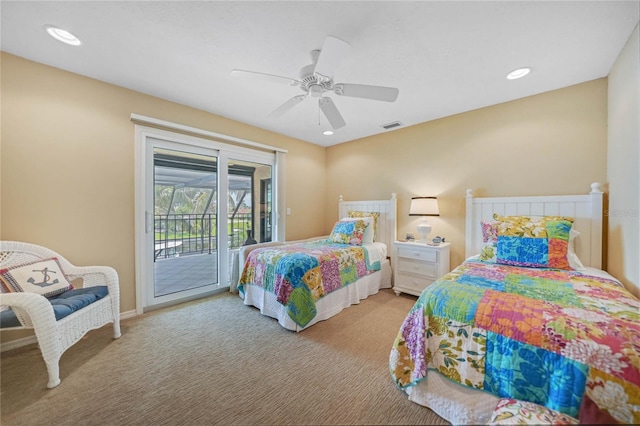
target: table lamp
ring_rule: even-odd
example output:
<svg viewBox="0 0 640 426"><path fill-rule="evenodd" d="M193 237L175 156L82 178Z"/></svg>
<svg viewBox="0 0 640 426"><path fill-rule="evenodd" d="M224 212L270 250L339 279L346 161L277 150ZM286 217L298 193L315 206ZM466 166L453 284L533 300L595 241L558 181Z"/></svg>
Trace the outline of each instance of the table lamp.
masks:
<svg viewBox="0 0 640 426"><path fill-rule="evenodd" d="M409 216L421 216L423 217L417 228L417 232L420 237L421 242L427 243L427 238L433 227L427 222L426 216L439 216L439 211L436 197L412 197L411 202Z"/></svg>

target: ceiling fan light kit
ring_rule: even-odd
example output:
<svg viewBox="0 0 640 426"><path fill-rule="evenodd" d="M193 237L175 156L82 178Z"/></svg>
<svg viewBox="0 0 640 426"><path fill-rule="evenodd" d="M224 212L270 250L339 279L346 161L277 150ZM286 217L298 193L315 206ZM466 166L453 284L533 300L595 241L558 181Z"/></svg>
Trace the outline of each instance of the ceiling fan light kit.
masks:
<svg viewBox="0 0 640 426"><path fill-rule="evenodd" d="M334 84L333 75L335 70L347 54L351 46L345 41L333 36L327 36L321 49L311 50L310 55L312 63L303 67L299 73L299 80L267 73L238 69L232 71L232 75L248 74L275 82L286 83L292 86L299 86L304 94L295 96L281 105L268 115L269 118L276 118L281 116L301 102L309 95L318 99L318 106L334 130L344 127L346 123L332 99L323 95L327 92L332 92L340 96L352 97L389 102L393 102L397 99L399 92L398 88L379 86L343 83Z"/></svg>

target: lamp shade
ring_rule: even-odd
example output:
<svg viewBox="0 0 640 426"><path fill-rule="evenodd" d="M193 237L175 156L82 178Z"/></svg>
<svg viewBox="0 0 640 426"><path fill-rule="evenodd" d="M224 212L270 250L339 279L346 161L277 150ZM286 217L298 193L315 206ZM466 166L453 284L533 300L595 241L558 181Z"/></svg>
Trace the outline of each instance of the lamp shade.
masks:
<svg viewBox="0 0 640 426"><path fill-rule="evenodd" d="M423 216L420 223L417 228L417 231L420 236L420 241L426 243L427 243L427 238L432 229L432 227L424 216L439 216L439 211L436 197L412 197L411 202L409 216Z"/></svg>
<svg viewBox="0 0 640 426"><path fill-rule="evenodd" d="M439 216L439 212L438 205L436 197L412 197L411 202L409 216Z"/></svg>

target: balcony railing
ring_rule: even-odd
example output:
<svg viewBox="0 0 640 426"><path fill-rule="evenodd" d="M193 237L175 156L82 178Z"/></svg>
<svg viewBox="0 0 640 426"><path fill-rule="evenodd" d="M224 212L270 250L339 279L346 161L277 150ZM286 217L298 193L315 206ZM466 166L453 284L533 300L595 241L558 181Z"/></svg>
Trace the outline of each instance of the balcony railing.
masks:
<svg viewBox="0 0 640 426"><path fill-rule="evenodd" d="M154 215L155 245L155 259L180 255L185 255L211 253L217 249L217 214L171 214L167 215ZM240 247L247 236L247 230L251 229L251 214L236 214L232 217L228 217L229 248L233 249Z"/></svg>

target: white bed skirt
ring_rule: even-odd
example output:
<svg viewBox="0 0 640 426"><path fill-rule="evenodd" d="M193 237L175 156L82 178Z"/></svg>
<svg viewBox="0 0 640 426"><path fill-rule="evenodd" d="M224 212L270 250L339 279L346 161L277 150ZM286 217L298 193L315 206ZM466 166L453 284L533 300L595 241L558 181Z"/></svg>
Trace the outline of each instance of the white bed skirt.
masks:
<svg viewBox="0 0 640 426"><path fill-rule="evenodd" d="M487 424L491 417L499 398L486 392L466 387L451 381L434 371L428 370L427 377L416 385L405 389L410 401L414 402L429 408L441 417L455 425L478 425Z"/></svg>
<svg viewBox="0 0 640 426"><path fill-rule="evenodd" d="M384 288L391 288L391 269L390 262L387 258L381 264L381 270L361 278L357 282L330 293L316 302L317 315L304 328L297 325L288 315L284 306L277 301L274 294L264 291L261 287L254 285L244 285L244 303L259 308L262 314L277 319L281 326L292 331L300 331L320 321L328 319L353 304L357 304L362 300Z"/></svg>

